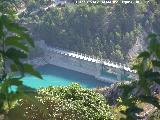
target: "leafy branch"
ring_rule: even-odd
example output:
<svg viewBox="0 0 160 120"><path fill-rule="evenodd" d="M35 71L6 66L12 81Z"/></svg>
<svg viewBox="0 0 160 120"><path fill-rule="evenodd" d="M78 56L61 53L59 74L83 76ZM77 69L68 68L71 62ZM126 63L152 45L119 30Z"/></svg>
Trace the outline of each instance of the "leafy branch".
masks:
<svg viewBox="0 0 160 120"><path fill-rule="evenodd" d="M24 27L23 27L16 23L12 20L11 16L10 16L6 14L1 14L0 17L0 49L1 67L2 67L0 71L1 74L0 79L0 107L2 111L4 106L5 101L7 101L9 110L11 107L11 102L17 99L22 95L22 91L20 88L23 84L21 80L24 76L26 74L30 74L41 79L42 79L42 77L39 72L38 72L29 64L21 62L28 57L29 48L32 47L34 47L34 44L28 33L28 30ZM12 90L12 87L18 88L16 90Z"/></svg>
<svg viewBox="0 0 160 120"><path fill-rule="evenodd" d="M149 40L149 44L147 48L148 49L143 52L141 52L137 58L138 63L133 66L133 69L136 70L139 76L139 80L137 81L132 82L132 84L128 85L121 86L124 91L123 94L122 99L122 103L120 104L127 106L127 109L124 111L121 112L127 116L126 120L127 119L134 119L136 118L135 113L139 113L143 111L143 109L141 109L136 105L136 101L139 101L151 104L155 106L159 109L160 109L160 105L159 100L154 94L154 91L151 90L151 86L153 86L156 84L160 85L160 36L155 34L150 34L147 39Z"/></svg>

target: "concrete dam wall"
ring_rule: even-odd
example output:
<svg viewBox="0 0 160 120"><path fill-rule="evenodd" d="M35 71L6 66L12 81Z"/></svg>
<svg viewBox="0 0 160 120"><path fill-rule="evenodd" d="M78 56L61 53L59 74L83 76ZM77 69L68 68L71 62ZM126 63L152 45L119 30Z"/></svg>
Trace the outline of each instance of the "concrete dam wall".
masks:
<svg viewBox="0 0 160 120"><path fill-rule="evenodd" d="M122 79L122 72L131 76L131 77L135 77L135 71L132 70L124 65L118 64L116 62L116 64L108 60L109 61L103 61L99 59L94 58L83 54L67 51L57 49L47 46L43 40L35 42L37 43L34 44L39 47L44 51L44 55L42 57L38 57L28 61L30 63L38 67L38 66L42 66L46 64L50 64L65 68L71 70L72 70L86 74L93 76L98 79L104 81L111 82L115 82ZM113 78L102 75L102 71L107 71L107 72L115 75L117 77Z"/></svg>

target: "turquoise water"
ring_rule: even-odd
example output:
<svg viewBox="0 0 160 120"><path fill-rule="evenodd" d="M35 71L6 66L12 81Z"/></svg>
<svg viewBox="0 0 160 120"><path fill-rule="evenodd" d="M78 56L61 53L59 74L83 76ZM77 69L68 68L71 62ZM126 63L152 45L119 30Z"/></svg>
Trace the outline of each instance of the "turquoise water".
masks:
<svg viewBox="0 0 160 120"><path fill-rule="evenodd" d="M84 88L90 88L101 87L111 85L108 83L96 80L94 77L84 74L70 70L69 70L55 66L51 65L46 65L42 67L37 68L39 69L37 70L42 74L43 80L41 80L35 77L27 75L23 80L25 85L31 87L31 88L35 88L37 89L41 87L56 86L65 86L69 85L73 83L78 83Z"/></svg>

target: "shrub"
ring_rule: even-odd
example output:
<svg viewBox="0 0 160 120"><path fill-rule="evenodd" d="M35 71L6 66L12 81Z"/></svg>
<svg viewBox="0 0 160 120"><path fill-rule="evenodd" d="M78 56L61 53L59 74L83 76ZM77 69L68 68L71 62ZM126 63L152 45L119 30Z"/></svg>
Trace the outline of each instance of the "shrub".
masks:
<svg viewBox="0 0 160 120"><path fill-rule="evenodd" d="M103 96L88 89L84 89L80 87L80 86L76 84L73 84L67 87L51 87L45 88L38 90L35 99L31 101L24 99L19 102L21 107L24 111L25 112L24 117L29 120L62 120L60 119L67 120L110 120L114 119L114 115L112 109L107 105L105 100Z"/></svg>
<svg viewBox="0 0 160 120"><path fill-rule="evenodd" d="M160 110L157 109L157 110L152 113L148 118L148 120L159 120L160 118Z"/></svg>

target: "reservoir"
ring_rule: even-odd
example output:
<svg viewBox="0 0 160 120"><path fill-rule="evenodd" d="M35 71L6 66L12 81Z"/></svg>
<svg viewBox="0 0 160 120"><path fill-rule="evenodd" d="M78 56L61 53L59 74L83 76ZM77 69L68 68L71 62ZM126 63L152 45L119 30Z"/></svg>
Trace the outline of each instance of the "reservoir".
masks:
<svg viewBox="0 0 160 120"><path fill-rule="evenodd" d="M26 86L37 89L42 87L55 86L67 86L73 83L77 83L81 85L84 88L91 88L102 87L110 85L111 84L106 82L100 81L96 79L92 76L91 76L74 71L63 68L48 64L49 65L42 66L37 69L41 74L43 78L43 80L37 78L33 76L28 75L23 78L23 82Z"/></svg>

